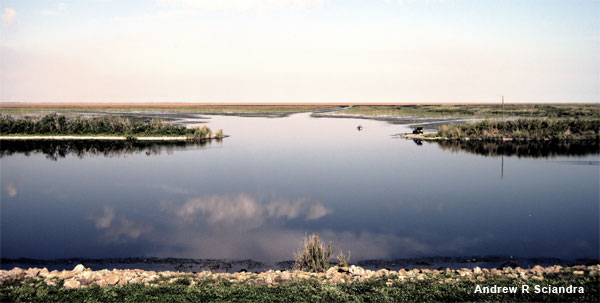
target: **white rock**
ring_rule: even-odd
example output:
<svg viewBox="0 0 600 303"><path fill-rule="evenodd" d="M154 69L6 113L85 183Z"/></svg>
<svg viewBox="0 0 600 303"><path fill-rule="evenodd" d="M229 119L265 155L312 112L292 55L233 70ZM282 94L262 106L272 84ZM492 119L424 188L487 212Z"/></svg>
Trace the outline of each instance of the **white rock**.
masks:
<svg viewBox="0 0 600 303"><path fill-rule="evenodd" d="M80 273L84 271L85 271L85 267L81 264L78 264L72 271L76 273Z"/></svg>
<svg viewBox="0 0 600 303"><path fill-rule="evenodd" d="M69 280L65 280L63 286L66 288L78 288L80 286L80 282L74 279L67 279Z"/></svg>
<svg viewBox="0 0 600 303"><path fill-rule="evenodd" d="M336 266L334 266L330 268L326 271L326 276L329 280L330 279L336 276L338 272L338 267Z"/></svg>
<svg viewBox="0 0 600 303"><path fill-rule="evenodd" d="M365 270L363 268L353 265L351 267L350 265L349 271L352 275L359 276L361 276L365 274Z"/></svg>
<svg viewBox="0 0 600 303"><path fill-rule="evenodd" d="M110 285L114 285L118 283L120 279L119 276L115 275L112 275L105 279L106 282Z"/></svg>

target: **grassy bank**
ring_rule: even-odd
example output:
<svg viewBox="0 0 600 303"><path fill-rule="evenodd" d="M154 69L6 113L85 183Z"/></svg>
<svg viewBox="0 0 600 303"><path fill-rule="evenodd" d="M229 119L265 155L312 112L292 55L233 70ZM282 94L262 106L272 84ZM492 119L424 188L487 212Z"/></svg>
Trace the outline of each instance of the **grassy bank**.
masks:
<svg viewBox="0 0 600 303"><path fill-rule="evenodd" d="M160 120L155 119L149 122L142 121L138 121L128 118L106 116L97 118L71 117L61 115L51 114L38 119L32 118L22 118L16 119L10 116L0 115L0 134L3 136L23 136L27 135L42 136L121 136L132 137L155 136L183 136L201 139L206 138L219 137L223 137L222 131L220 130L213 134L209 127L204 126L195 128L188 128L184 126L170 124Z"/></svg>
<svg viewBox="0 0 600 303"><path fill-rule="evenodd" d="M501 140L505 139L520 140L536 140L540 141L545 140L559 141L572 140L600 140L600 119L519 119L517 120L502 121L494 120L485 120L473 123L443 125L437 128L439 133L430 135L451 140L462 140L466 139L485 140Z"/></svg>
<svg viewBox="0 0 600 303"><path fill-rule="evenodd" d="M223 281L219 283L208 281L197 282L188 278L181 278L165 284L136 284L102 287L95 286L84 288L68 289L60 285L50 286L30 280L30 283L11 283L0 286L0 302L7 302L229 302L437 302L441 301L516 302L598 302L600 281L599 277L563 275L549 275L542 281L537 281L498 277L479 281L475 279L457 279L451 275L438 279L404 282L393 276L352 283L325 284L316 279L293 282L276 283L271 285L246 283L240 284ZM541 287L582 287L585 293L535 293L535 286ZM477 285L481 287L504 286L518 288L517 293L475 293ZM522 292L523 285L529 286L530 293Z"/></svg>
<svg viewBox="0 0 600 303"><path fill-rule="evenodd" d="M152 113L156 112L185 113L222 114L255 114L259 115L286 114L329 110L339 108L339 106L329 105L273 105L269 104L261 105L207 105L203 104L167 103L123 104L114 103L110 104L92 104L88 103L70 104L46 104L42 103L28 104L0 104L0 113L5 114L17 115L28 114L41 114L49 112L107 112L126 113L133 112Z"/></svg>
<svg viewBox="0 0 600 303"><path fill-rule="evenodd" d="M435 105L402 105L356 106L331 114L340 115L358 115L370 117L378 117L382 116L393 117L419 116L420 117L476 117L483 118L502 117L503 113L501 105L483 105L479 104L465 105L451 105L437 104ZM504 108L504 115L507 117L537 117L558 118L581 117L591 117L600 118L600 104L506 104Z"/></svg>

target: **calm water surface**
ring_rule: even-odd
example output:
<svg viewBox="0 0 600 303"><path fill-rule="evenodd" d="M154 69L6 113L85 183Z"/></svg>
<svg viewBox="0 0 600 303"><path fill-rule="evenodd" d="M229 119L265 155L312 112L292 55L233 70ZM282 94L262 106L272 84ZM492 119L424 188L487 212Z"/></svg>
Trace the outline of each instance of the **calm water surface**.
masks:
<svg viewBox="0 0 600 303"><path fill-rule="evenodd" d="M318 232L342 251L351 251L353 260L406 258L425 256L493 255L574 259L599 257L599 184L598 147L559 146L555 148L505 145L451 146L425 142L421 144L391 136L408 130L407 126L367 120L311 118L305 113L283 118L249 118L229 116L213 116L208 120L211 129L223 128L230 137L220 142L176 146L83 144L50 144L36 146L2 143L1 174L1 258L78 258L159 257L249 259L267 262L289 260L305 233ZM364 131L356 131L359 124L364 126Z"/></svg>

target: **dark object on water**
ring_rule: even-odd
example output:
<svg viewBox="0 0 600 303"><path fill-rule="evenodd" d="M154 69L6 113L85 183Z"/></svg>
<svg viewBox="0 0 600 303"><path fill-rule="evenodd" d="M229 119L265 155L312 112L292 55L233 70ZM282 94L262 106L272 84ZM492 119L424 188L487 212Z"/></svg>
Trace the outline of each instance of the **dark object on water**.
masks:
<svg viewBox="0 0 600 303"><path fill-rule="evenodd" d="M418 139L414 139L412 140L416 143L414 144L421 146L419 145L423 145L422 140Z"/></svg>
<svg viewBox="0 0 600 303"><path fill-rule="evenodd" d="M412 133L415 134L423 134L423 127L421 126L416 127L414 128Z"/></svg>
<svg viewBox="0 0 600 303"><path fill-rule="evenodd" d="M362 125L358 125L357 128L358 131L361 131L363 129Z"/></svg>

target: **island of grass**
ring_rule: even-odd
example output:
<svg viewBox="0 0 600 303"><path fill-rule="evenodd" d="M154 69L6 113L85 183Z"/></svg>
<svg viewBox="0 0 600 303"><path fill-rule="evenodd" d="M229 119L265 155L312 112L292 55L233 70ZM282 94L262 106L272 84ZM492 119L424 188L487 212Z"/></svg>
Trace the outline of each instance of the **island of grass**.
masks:
<svg viewBox="0 0 600 303"><path fill-rule="evenodd" d="M504 121L496 120L484 120L471 123L442 125L437 127L438 133L418 134L407 134L403 136L410 139L433 140L472 140L495 141L508 141L512 140L519 141L600 141L600 119L587 118L547 119L536 118L538 119L521 119Z"/></svg>
<svg viewBox="0 0 600 303"><path fill-rule="evenodd" d="M9 140L126 140L146 140L169 141L197 140L220 139L224 137L222 129L213 133L210 128L205 126L188 128L184 126L170 124L158 119L154 119L150 121L138 121L128 118L106 116L93 118L87 118L79 116L71 117L54 114L50 114L40 118L34 118L28 117L16 119L10 116L0 115L0 139Z"/></svg>

